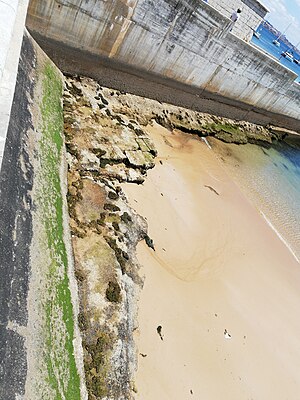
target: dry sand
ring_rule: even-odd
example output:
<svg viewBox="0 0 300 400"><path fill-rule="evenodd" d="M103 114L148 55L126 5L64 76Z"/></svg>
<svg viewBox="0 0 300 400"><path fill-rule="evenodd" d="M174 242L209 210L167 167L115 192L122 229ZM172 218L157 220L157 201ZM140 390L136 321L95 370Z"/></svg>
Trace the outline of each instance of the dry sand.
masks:
<svg viewBox="0 0 300 400"><path fill-rule="evenodd" d="M154 240L155 252L140 242L138 249L138 259L143 267L141 273L145 275L145 282L139 305L139 330L136 335L139 354L139 364L136 378L137 398L142 400L187 399L222 400L263 399L299 399L300 387L300 266L285 246L228 176L213 152L200 139L179 133L172 133L156 125L148 129L158 149L157 166L149 172L145 183L141 186L126 184L124 189L132 206L149 222L149 236ZM162 339L156 330L161 325Z"/></svg>

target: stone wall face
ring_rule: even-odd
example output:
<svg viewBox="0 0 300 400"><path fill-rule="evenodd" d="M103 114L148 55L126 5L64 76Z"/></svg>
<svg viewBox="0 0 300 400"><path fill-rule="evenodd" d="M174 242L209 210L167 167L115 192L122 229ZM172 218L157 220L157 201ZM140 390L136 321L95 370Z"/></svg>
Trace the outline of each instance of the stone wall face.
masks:
<svg viewBox="0 0 300 400"><path fill-rule="evenodd" d="M231 13L239 8L243 11L242 12L239 19L235 25L233 29L233 33L244 40L250 41L252 37L253 30L255 31L258 27L267 13L267 9L255 0L209 0L209 4L213 6L214 8L230 19Z"/></svg>
<svg viewBox="0 0 300 400"><path fill-rule="evenodd" d="M299 85L294 82L296 75L254 47L228 32L229 19L204 2L196 0L179 1L171 0L164 0L158 3L148 0L138 0L107 2L100 0L86 2L58 0L48 0L44 2L32 0L29 7L27 22L28 28L43 36L112 60L131 66L199 88L199 96L203 90L261 108L270 112L299 119L300 95Z"/></svg>

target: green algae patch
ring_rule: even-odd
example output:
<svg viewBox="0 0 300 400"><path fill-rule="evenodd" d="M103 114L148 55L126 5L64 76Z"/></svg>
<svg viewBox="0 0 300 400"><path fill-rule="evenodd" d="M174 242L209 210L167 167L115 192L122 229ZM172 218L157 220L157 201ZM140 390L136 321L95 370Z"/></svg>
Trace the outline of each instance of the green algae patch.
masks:
<svg viewBox="0 0 300 400"><path fill-rule="evenodd" d="M229 143L246 144L248 141L246 132L240 129L240 127L236 125L228 123L212 123L205 126L205 128L206 132L225 142Z"/></svg>
<svg viewBox="0 0 300 400"><path fill-rule="evenodd" d="M214 130L218 132L222 131L227 133L234 134L240 134L241 132L241 130L236 126L232 124L228 124L224 123L222 124L212 124L211 126L212 130Z"/></svg>
<svg viewBox="0 0 300 400"><path fill-rule="evenodd" d="M68 274L68 258L64 240L63 215L63 201L61 189L60 167L61 169L63 141L62 136L63 129L62 90L62 80L51 63L47 62L44 67L42 87L43 95L41 105L41 137L39 143L39 158L40 162L38 207L40 208L42 228L44 232L41 238L44 242L42 246L47 254L47 274L42 278L47 280L45 293L43 293L44 331L45 340L44 351L44 359L47 370L47 380L53 399L58 400L62 399L75 400L80 399L80 380L75 360L73 343L74 335L74 316Z"/></svg>
<svg viewBox="0 0 300 400"><path fill-rule="evenodd" d="M120 287L118 283L113 281L110 281L106 290L106 297L110 302L114 302L117 303L121 302L121 291Z"/></svg>
<svg viewBox="0 0 300 400"><path fill-rule="evenodd" d="M227 133L233 135L240 135L242 132L239 127L233 124L225 123L211 123L206 125L205 124L204 128L208 133L215 134L221 132Z"/></svg>
<svg viewBox="0 0 300 400"><path fill-rule="evenodd" d="M85 343L85 347L87 351L91 356L91 362L86 371L86 376L89 388L91 393L98 398L102 398L107 396L108 392L107 385L107 375L109 367L108 358L108 354L111 350L112 344L112 335L105 332L98 332L96 336L95 342L89 344Z"/></svg>
<svg viewBox="0 0 300 400"><path fill-rule="evenodd" d="M107 314L106 307L98 308L94 306L82 309L78 316L78 321L82 334L82 339L84 351L85 373L87 388L89 395L91 399L102 398L109 394L109 390L110 374L113 367L111 363L111 355L117 339L111 328L111 319L114 319L114 315L111 311ZM107 293L112 301L113 306L122 299L121 290L116 278L116 262L114 253L107 243L101 236L94 232L89 232L88 236L84 238L74 238L74 251L78 256L76 267L76 271L79 276L79 289L84 300L92 293L107 299ZM85 272L77 268L81 265Z"/></svg>

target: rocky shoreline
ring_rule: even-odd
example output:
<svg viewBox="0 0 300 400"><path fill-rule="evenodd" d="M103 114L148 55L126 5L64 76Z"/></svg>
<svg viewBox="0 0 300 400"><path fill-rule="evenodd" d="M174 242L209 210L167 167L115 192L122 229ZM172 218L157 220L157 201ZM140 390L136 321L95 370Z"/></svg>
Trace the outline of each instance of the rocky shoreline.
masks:
<svg viewBox="0 0 300 400"><path fill-rule="evenodd" d="M64 127L68 166L68 200L75 265L75 273L79 287L80 309L78 321L82 337L87 387L90 399L132 399L135 393L134 376L137 362L134 333L137 328L136 317L139 293L143 285L135 252L137 243L143 239L154 250L153 241L147 236L147 222L129 206L120 184L124 182L142 184L146 178L147 170L154 167L157 152L144 127L154 122L171 130L178 130L203 137L212 136L225 142L238 144L255 143L271 144L275 140L282 140L289 132L272 127L264 127L243 121L235 121L185 109L103 87L91 79L80 77L66 77L64 96Z"/></svg>
<svg viewBox="0 0 300 400"><path fill-rule="evenodd" d="M68 154L68 199L72 240L75 262L75 273L78 281L80 301L79 325L83 342L85 371L88 391L91 399L107 398L114 399L130 399L134 390L134 374L136 366L136 356L133 338L136 327L136 310L139 291L142 287L142 280L138 273L139 268L135 255L135 249L138 241L145 239L149 242L146 221L136 214L128 205L120 185L121 182L143 183L148 168L153 168L156 152L149 137L141 128L138 122L128 119L113 111L104 97L98 85L89 79L87 84L68 79L64 96L65 137Z"/></svg>

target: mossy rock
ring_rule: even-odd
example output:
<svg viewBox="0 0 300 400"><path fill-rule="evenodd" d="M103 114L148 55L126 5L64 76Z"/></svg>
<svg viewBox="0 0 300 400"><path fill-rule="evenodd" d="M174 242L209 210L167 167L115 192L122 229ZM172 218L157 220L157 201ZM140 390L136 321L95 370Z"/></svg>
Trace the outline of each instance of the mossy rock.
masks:
<svg viewBox="0 0 300 400"><path fill-rule="evenodd" d="M117 200L119 199L119 195L116 193L112 191L111 190L108 194L108 198L112 200Z"/></svg>
<svg viewBox="0 0 300 400"><path fill-rule="evenodd" d="M124 257L123 252L118 246L116 240L108 236L104 236L104 238L108 244L114 252L117 260L121 268L122 273L125 274L126 272L126 265L127 259L128 258Z"/></svg>
<svg viewBox="0 0 300 400"><path fill-rule="evenodd" d="M114 229L114 230L118 232L120 229L118 222L114 221L113 223L112 221L112 225Z"/></svg>
<svg viewBox="0 0 300 400"><path fill-rule="evenodd" d="M107 362L109 354L113 345L114 339L108 333L104 332L98 332L96 341L92 343L88 343L84 341L83 345L86 351L85 362L86 382L89 395L89 399L100 399L106 396L108 392L107 383Z"/></svg>
<svg viewBox="0 0 300 400"><path fill-rule="evenodd" d="M98 148L93 148L89 150L92 151L97 157L101 157L104 156L107 152L106 150Z"/></svg>
<svg viewBox="0 0 300 400"><path fill-rule="evenodd" d="M119 224L121 220L120 216L118 214L110 213L106 216L105 222L110 223L113 225L115 223Z"/></svg>
<svg viewBox="0 0 300 400"><path fill-rule="evenodd" d="M110 281L106 290L106 297L110 302L119 303L121 302L121 289L118 283L116 282Z"/></svg>
<svg viewBox="0 0 300 400"><path fill-rule="evenodd" d="M120 208L117 206L113 204L109 203L105 203L104 205L104 209L107 210L114 212L120 211Z"/></svg>
<svg viewBox="0 0 300 400"><path fill-rule="evenodd" d="M81 331L84 331L88 329L88 321L86 317L84 312L80 312L78 315L78 325Z"/></svg>
<svg viewBox="0 0 300 400"><path fill-rule="evenodd" d="M149 169L154 167L154 159L153 155L148 152L143 152L140 150L132 151L128 151L128 149L125 153L128 160L129 165L133 167L134 168L140 168Z"/></svg>
<svg viewBox="0 0 300 400"><path fill-rule="evenodd" d="M132 222L132 217L128 214L129 213L125 211L121 216L121 220L126 224L128 224Z"/></svg>
<svg viewBox="0 0 300 400"><path fill-rule="evenodd" d="M227 143L243 144L247 144L248 142L248 140L246 134L243 132L241 132L233 134L225 131L221 131L216 134L215 135L216 138L223 141Z"/></svg>

